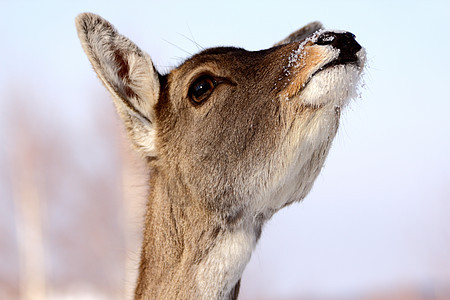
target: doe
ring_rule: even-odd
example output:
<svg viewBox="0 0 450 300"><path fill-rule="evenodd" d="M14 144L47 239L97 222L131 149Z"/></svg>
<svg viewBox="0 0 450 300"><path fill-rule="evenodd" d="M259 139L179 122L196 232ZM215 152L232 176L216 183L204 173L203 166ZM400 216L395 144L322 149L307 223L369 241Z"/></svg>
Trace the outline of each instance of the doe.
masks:
<svg viewBox="0 0 450 300"><path fill-rule="evenodd" d="M343 31L325 31L319 22L309 24L268 49L259 51L247 51L241 48L223 47L207 49L193 56L167 74L160 74L155 68L150 57L126 37L118 33L109 22L92 13L83 13L76 18L76 25L82 46L100 79L112 95L116 109L124 123L131 141L145 159L151 174L140 266L134 299L237 299L242 273L260 236L263 225L278 210L305 197L319 174L338 128L341 110L355 94L365 61L365 50L356 42L353 34Z"/></svg>

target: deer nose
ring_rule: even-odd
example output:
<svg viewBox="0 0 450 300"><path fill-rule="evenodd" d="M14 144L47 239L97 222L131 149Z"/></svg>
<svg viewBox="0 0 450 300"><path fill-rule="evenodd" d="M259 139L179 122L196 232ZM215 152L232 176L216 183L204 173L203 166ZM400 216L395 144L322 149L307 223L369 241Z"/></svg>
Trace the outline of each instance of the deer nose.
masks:
<svg viewBox="0 0 450 300"><path fill-rule="evenodd" d="M355 35L349 32L338 33L334 32L325 32L319 36L316 42L317 45L330 45L337 49L341 50L341 53L345 53L348 55L355 55L362 47L357 43L355 39Z"/></svg>
<svg viewBox="0 0 450 300"><path fill-rule="evenodd" d="M360 51L362 47L357 43L355 39L355 35L349 32L338 33L334 32L325 32L317 38L316 45L330 45L335 48L340 50L338 59L336 60L340 63L347 63L356 62L357 58L356 54Z"/></svg>

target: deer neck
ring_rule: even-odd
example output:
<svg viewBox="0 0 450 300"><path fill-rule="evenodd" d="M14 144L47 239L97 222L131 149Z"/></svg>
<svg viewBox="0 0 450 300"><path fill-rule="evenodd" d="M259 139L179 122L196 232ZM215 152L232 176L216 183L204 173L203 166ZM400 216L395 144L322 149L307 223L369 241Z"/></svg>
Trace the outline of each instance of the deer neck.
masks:
<svg viewBox="0 0 450 300"><path fill-rule="evenodd" d="M135 294L136 299L236 299L243 270L248 262L257 240L259 236L261 225L256 225L255 217L232 225L225 223L213 212L204 208L181 187L158 172L153 172L151 178L151 190L147 209L139 276Z"/></svg>

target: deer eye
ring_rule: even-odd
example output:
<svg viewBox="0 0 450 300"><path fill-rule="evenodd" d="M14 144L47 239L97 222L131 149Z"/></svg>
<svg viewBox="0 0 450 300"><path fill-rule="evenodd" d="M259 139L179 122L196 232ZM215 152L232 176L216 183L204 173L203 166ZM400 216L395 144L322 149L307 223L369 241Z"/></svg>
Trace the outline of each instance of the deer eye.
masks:
<svg viewBox="0 0 450 300"><path fill-rule="evenodd" d="M216 80L210 76L206 75L199 78L190 86L189 91L189 98L195 103L199 104L206 100L210 96L217 84Z"/></svg>

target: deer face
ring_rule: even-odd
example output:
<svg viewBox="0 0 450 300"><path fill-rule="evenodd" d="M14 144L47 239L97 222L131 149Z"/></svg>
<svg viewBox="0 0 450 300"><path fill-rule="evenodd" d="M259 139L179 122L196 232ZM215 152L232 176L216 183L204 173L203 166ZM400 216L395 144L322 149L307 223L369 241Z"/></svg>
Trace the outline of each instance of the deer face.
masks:
<svg viewBox="0 0 450 300"><path fill-rule="evenodd" d="M228 47L208 49L192 57L166 75L158 74L149 57L130 41L116 32L108 22L93 14L83 14L77 20L78 32L84 48L97 73L114 97L116 107L126 125L131 139L144 156L150 158L152 166L168 180L182 188L186 194L209 210L217 212L228 222L234 222L244 215L269 217L278 209L296 200L302 199L309 191L322 166L337 129L341 110L354 94L364 63L364 51L351 33L323 31L317 22L298 31L272 48L254 52Z"/></svg>

